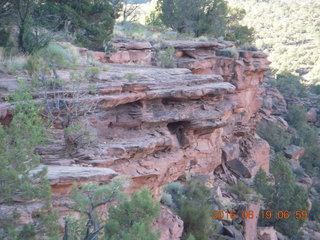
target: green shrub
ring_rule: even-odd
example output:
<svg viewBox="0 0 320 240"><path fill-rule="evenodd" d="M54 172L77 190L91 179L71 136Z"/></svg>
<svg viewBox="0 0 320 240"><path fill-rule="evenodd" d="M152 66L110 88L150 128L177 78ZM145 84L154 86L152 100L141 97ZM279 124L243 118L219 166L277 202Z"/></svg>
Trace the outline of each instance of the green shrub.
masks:
<svg viewBox="0 0 320 240"><path fill-rule="evenodd" d="M248 185L241 181L238 181L236 184L229 186L229 189L239 197L241 201L246 201L250 200L250 196L253 192L253 189L248 186Z"/></svg>
<svg viewBox="0 0 320 240"><path fill-rule="evenodd" d="M255 189L257 193L261 194L265 199L269 200L271 196L273 190L271 185L268 182L268 180L266 172L265 172L261 167L254 178L254 189Z"/></svg>
<svg viewBox="0 0 320 240"><path fill-rule="evenodd" d="M286 118L287 121L290 125L298 130L302 129L307 123L306 115L306 111L302 107L295 105L290 107L289 108Z"/></svg>
<svg viewBox="0 0 320 240"><path fill-rule="evenodd" d="M310 212L310 219L316 221L320 223L320 201L313 201L312 204L312 208Z"/></svg>
<svg viewBox="0 0 320 240"><path fill-rule="evenodd" d="M266 209L271 211L273 214L271 219L260 219L260 224L267 226L274 225L276 230L290 237L291 237L297 234L300 228L304 223L307 219L296 219L295 217L296 211L307 211L308 207L308 195L304 188L296 184L295 178L285 158L281 155L277 153L276 158L271 165L271 171L274 176L275 180L275 184L271 186L265 181L265 177L260 172L260 187L255 189L260 192L259 193L263 195ZM283 219L282 218L280 222L276 214L280 211L288 211L291 217L287 219ZM254 182L258 182L257 178Z"/></svg>
<svg viewBox="0 0 320 240"><path fill-rule="evenodd" d="M51 21L42 21L41 24L48 28L57 27L64 28L64 26L60 19L68 19L68 31L75 36L76 42L79 45L95 50L104 50L104 45L111 40L115 20L118 16L118 12L121 8L113 8L114 1L98 1L82 0L81 2L67 1L55 1L47 0L37 8L37 13L41 16L57 16Z"/></svg>
<svg viewBox="0 0 320 240"><path fill-rule="evenodd" d="M210 195L210 189L203 185L199 183L194 183L190 181L186 183L184 196L180 199L181 203L179 211L179 215L184 223L184 239L185 239L192 234L196 239L201 240L207 240L210 235L216 232L215 224L210 215L212 208L208 202Z"/></svg>
<svg viewBox="0 0 320 240"><path fill-rule="evenodd" d="M306 95L306 88L300 81L300 77L299 77L288 72L282 72L276 76L276 81L274 85L283 95L288 96L297 96L302 97Z"/></svg>
<svg viewBox="0 0 320 240"><path fill-rule="evenodd" d="M231 58L239 58L239 54L237 50L238 49L232 48L225 48L227 49L220 50L219 49L216 53L217 56L221 56Z"/></svg>
<svg viewBox="0 0 320 240"><path fill-rule="evenodd" d="M123 77L127 79L131 82L135 80L137 76L136 75L135 73L126 73Z"/></svg>
<svg viewBox="0 0 320 240"><path fill-rule="evenodd" d="M92 82L93 81L97 79L100 72L100 69L97 67L92 67L88 69L87 69L85 73L85 77L90 81Z"/></svg>
<svg viewBox="0 0 320 240"><path fill-rule="evenodd" d="M246 43L242 44L239 48L242 50L253 51L258 51L258 48L256 46Z"/></svg>
<svg viewBox="0 0 320 240"><path fill-rule="evenodd" d="M19 47L21 51L25 53L32 54L45 47L49 44L50 38L49 34L43 30L39 29L35 30L38 26L34 25L38 25L33 18L29 15L24 21L20 30L21 38L18 40L20 40Z"/></svg>
<svg viewBox="0 0 320 240"><path fill-rule="evenodd" d="M174 207L173 206L173 200L171 194L167 193L168 192L163 192L161 195L161 200L160 202L165 205L169 207L170 208Z"/></svg>
<svg viewBox="0 0 320 240"><path fill-rule="evenodd" d="M242 26L238 24L231 26L228 30L225 39L231 41L232 41L238 44L242 44L246 43L251 42L254 40L254 29L246 26Z"/></svg>
<svg viewBox="0 0 320 240"><path fill-rule="evenodd" d="M50 68L54 68L61 69L70 67L76 64L77 62L76 56L74 54L72 50L57 43L50 43L47 47L42 49L37 53L36 57L41 57L47 63Z"/></svg>
<svg viewBox="0 0 320 240"><path fill-rule="evenodd" d="M109 210L108 217L108 221L105 227L105 239L110 240L136 239L155 240L160 237L160 233L152 232L151 226L153 219L159 216L160 212L160 203L154 201L151 194L149 190L144 187L141 192L135 191L130 200L126 200L120 201L118 207L111 205Z"/></svg>
<svg viewBox="0 0 320 240"><path fill-rule="evenodd" d="M168 46L165 50L161 50L158 54L157 56L157 60L161 63L161 66L167 68L171 68L175 67L175 63L176 59L175 54L175 48L172 46Z"/></svg>
<svg viewBox="0 0 320 240"><path fill-rule="evenodd" d="M10 32L5 30L6 29L1 29L0 32L0 47L7 47L7 46L9 43L10 36Z"/></svg>
<svg viewBox="0 0 320 240"><path fill-rule="evenodd" d="M264 121L260 122L257 128L257 132L260 137L264 139L273 147L276 152L280 151L290 143L290 135L282 128L276 123L270 121L266 122L267 121Z"/></svg>
<svg viewBox="0 0 320 240"><path fill-rule="evenodd" d="M120 178L116 178L110 183L106 185L100 185L97 183L89 184L85 184L81 186L77 186L77 184L75 184L70 194L71 203L66 206L79 214L79 219L72 218L69 214L65 221L65 226L64 239L90 239L89 236L90 235L92 239L96 239L101 233L103 229L104 223L104 218L108 213L100 211L99 207L104 206L109 203L116 201L123 198L123 185L125 184L125 180Z"/></svg>
<svg viewBox="0 0 320 240"><path fill-rule="evenodd" d="M7 127L0 124L0 177L1 181L0 188L1 204L5 204L14 205L17 200L25 202L36 200L44 201L45 205L38 215L38 219L33 217L33 222L24 226L22 230L16 227L20 217L16 212L9 213L0 223L0 239L26 239L30 238L34 239L36 234L49 237L58 234L56 222L56 218L48 212L50 212L51 197L50 184L46 176L47 172L46 168L40 167L40 156L35 152L35 148L39 145L44 143L45 139L45 134L44 123L40 116L41 109L33 100L33 93L32 89L19 80L20 88L7 98L15 106L13 109L13 118L11 122ZM40 228L34 228L39 225L43 226Z"/></svg>
<svg viewBox="0 0 320 240"><path fill-rule="evenodd" d="M320 85L311 85L310 87L310 91L315 94L320 95Z"/></svg>

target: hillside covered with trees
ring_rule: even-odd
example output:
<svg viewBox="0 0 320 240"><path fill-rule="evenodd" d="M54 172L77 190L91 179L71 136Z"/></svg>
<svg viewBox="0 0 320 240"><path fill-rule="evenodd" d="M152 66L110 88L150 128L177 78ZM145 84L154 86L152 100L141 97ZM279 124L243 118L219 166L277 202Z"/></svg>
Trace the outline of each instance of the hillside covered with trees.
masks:
<svg viewBox="0 0 320 240"><path fill-rule="evenodd" d="M231 6L242 8L246 10L246 14L243 19L242 23L255 29L255 45L266 52L272 62L272 67L279 72L288 71L292 73L296 73L302 76L307 80L315 82L320 81L320 2L311 0L298 1L294 0L272 0L268 1L248 0L228 0Z"/></svg>

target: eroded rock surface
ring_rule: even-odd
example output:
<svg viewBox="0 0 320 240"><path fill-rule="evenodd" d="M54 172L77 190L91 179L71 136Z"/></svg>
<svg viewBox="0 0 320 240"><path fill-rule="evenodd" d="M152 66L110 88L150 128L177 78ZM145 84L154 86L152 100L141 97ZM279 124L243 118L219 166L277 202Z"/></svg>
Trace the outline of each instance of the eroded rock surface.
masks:
<svg viewBox="0 0 320 240"><path fill-rule="evenodd" d="M42 156L42 163L49 166L49 176L54 194L53 206L65 215L67 210L64 206L68 200L67 195L72 182L107 182L117 175L127 175L131 181L129 192L144 186L149 187L157 199L160 195L160 191L163 186L176 180L185 173L212 174L217 167L223 165L232 169L234 161L241 164L243 177L253 177L260 167L269 171L269 145L255 134L256 124L260 121L259 110L263 103L259 87L264 80L264 72L269 69L269 62L264 54L260 52L241 51L238 58L232 58L217 56L216 52L229 46L231 43L208 42L210 43L182 41L165 43L175 47L178 68L168 69L147 66L110 64L110 70L101 72L95 82L97 93L82 97L79 101L84 105L95 100L97 106L94 112L80 119L87 126L95 140L90 147L70 150L63 139L63 130L57 128L53 132L53 139L51 143L37 150ZM153 59L151 46L147 43L118 43L119 50L118 55L108 56L101 54L95 54L102 62L106 61L120 63L136 63L150 66ZM162 209L160 220L163 228L164 239L178 239L182 228L179 219L171 220L175 217L168 209ZM58 71L58 75L63 79L69 79L70 71ZM175 222L170 228L165 230L166 220Z"/></svg>

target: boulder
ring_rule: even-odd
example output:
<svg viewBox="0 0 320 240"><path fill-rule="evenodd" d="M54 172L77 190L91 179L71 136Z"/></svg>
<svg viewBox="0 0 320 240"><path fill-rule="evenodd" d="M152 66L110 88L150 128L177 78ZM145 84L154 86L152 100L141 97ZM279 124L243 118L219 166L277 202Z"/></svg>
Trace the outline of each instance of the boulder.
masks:
<svg viewBox="0 0 320 240"><path fill-rule="evenodd" d="M284 152L286 157L290 159L300 159L303 155L305 151L306 150L302 147L301 147L294 145L290 145L286 147Z"/></svg>
<svg viewBox="0 0 320 240"><path fill-rule="evenodd" d="M258 230L258 236L259 238L257 239L266 240L278 240L277 233L277 231L273 228L275 227L258 227L257 232Z"/></svg>
<svg viewBox="0 0 320 240"><path fill-rule="evenodd" d="M247 167L238 159L236 159L226 162L226 164L229 169L240 177L249 178L251 178L251 174Z"/></svg>
<svg viewBox="0 0 320 240"><path fill-rule="evenodd" d="M317 122L317 115L318 109L316 108L312 108L306 113L306 117L309 122Z"/></svg>
<svg viewBox="0 0 320 240"><path fill-rule="evenodd" d="M180 240L183 232L183 222L179 216L175 215L167 208L161 205L161 209L160 216L154 220L152 230L161 232L161 236L158 240Z"/></svg>
<svg viewBox="0 0 320 240"><path fill-rule="evenodd" d="M232 225L228 226L224 226L224 227L223 231L224 235L231 237L233 237L234 240L244 240L244 238L241 232L238 230Z"/></svg>
<svg viewBox="0 0 320 240"><path fill-rule="evenodd" d="M244 228L244 239L247 240L256 240L257 238L257 228L258 218L260 210L260 204L249 204L246 211L249 212L249 211L253 211L254 215L254 218L250 219L245 219Z"/></svg>

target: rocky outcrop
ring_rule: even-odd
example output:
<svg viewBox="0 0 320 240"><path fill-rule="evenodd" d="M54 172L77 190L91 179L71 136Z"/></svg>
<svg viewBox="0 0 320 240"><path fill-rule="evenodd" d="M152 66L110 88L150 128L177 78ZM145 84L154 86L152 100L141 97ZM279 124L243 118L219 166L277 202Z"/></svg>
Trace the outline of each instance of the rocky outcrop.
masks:
<svg viewBox="0 0 320 240"><path fill-rule="evenodd" d="M294 159L300 159L303 155L305 151L306 150L302 147L300 147L295 145L291 145L286 147L284 153L287 158Z"/></svg>
<svg viewBox="0 0 320 240"><path fill-rule="evenodd" d="M67 195L73 182L85 183L90 181L107 182L117 175L127 175L131 181L128 192L147 186L158 199L161 189L164 185L175 181L186 173L211 174L219 167L227 168L238 177L253 177L260 167L269 171L269 145L255 134L255 126L260 121L259 110L262 105L259 88L264 80L264 72L269 69L269 62L264 54L260 52L240 51L235 58L217 56L217 52L231 46L230 43L211 42L207 43L183 41L164 43L175 47L178 68L171 69L134 65L111 65L109 71L102 71L95 80L96 92L77 100L84 105L93 100L97 103L95 111L88 115L80 117L79 121L84 122L94 139L94 144L84 148L74 149L70 152L63 139L63 130L54 129L52 143L38 149L43 164L48 166L49 177L54 195L53 206L65 215L68 210L63 206L68 202ZM107 61L119 63L134 63L150 65L153 60L153 51L148 43L118 43L119 51L111 56L107 56ZM156 220L165 239L178 239L181 234L182 222L167 209L162 209L160 218ZM70 71L65 70L56 72L63 79L69 79ZM105 56L99 55L100 61L105 61ZM167 227L170 222L174 222L169 228ZM237 166L241 166L240 172ZM128 74L133 77L127 78Z"/></svg>
<svg viewBox="0 0 320 240"><path fill-rule="evenodd" d="M167 208L162 206L161 209L160 216L154 220L153 225L153 230L161 232L161 236L158 240L177 240L181 238L183 231L183 222L179 217L175 215Z"/></svg>

